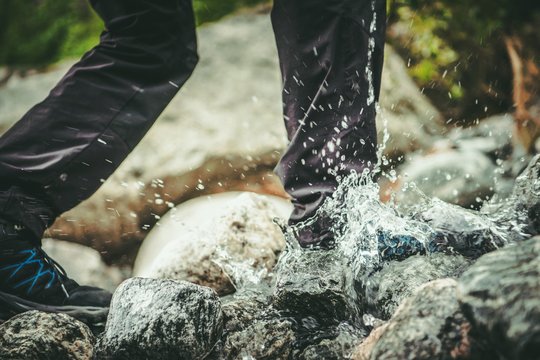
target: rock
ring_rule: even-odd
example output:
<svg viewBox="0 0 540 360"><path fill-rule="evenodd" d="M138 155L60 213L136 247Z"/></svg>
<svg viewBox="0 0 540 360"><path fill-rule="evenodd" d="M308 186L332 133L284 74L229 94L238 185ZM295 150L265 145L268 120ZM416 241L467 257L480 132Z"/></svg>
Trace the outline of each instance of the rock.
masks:
<svg viewBox="0 0 540 360"><path fill-rule="evenodd" d="M124 280L124 276L118 268L108 266L103 262L99 253L93 249L82 245L51 239L43 239L43 249L64 268L70 277L82 285L97 286L113 292L116 287Z"/></svg>
<svg viewBox="0 0 540 360"><path fill-rule="evenodd" d="M433 254L429 256L417 255L408 258L403 261L393 261L384 265L381 270L362 279L358 279L357 288L359 293L358 298L362 300L363 313L369 313L378 318L388 319L392 316L399 305L425 283L442 278L453 277L457 278L470 263L461 256L450 256L442 254Z"/></svg>
<svg viewBox="0 0 540 360"><path fill-rule="evenodd" d="M415 214L415 218L429 225L433 232L429 247L431 251L435 251L443 249L448 253L456 253L473 259L507 244L514 234L506 222L500 221L488 215L472 210L465 209L458 206L446 203L434 198L426 208L419 213Z"/></svg>
<svg viewBox="0 0 540 360"><path fill-rule="evenodd" d="M404 178L402 182L413 183L428 197L436 197L446 202L456 204L466 208L477 207L494 193L494 183L495 166L486 155L476 151L463 151L451 150L412 158L398 171ZM421 199L420 195L416 192L409 189L397 193L397 202L406 205L414 205Z"/></svg>
<svg viewBox="0 0 540 360"><path fill-rule="evenodd" d="M489 117L480 121L478 125L466 128L456 128L449 132L447 138L454 143L456 147L464 151L479 151L489 156L492 160L501 159L507 159L512 153L514 146L513 133L515 124L515 120L513 114L502 114Z"/></svg>
<svg viewBox="0 0 540 360"><path fill-rule="evenodd" d="M278 313L269 307L266 303L255 298L246 299L242 298L225 302L223 309L225 334L224 338L223 355L224 359L242 359L246 358L265 359L288 359L291 355L296 338L293 324L290 319L280 318Z"/></svg>
<svg viewBox="0 0 540 360"><path fill-rule="evenodd" d="M367 338L362 341L356 348L353 353L351 357L354 360L369 360L373 349L379 340L382 335L387 331L387 323L373 329Z"/></svg>
<svg viewBox="0 0 540 360"><path fill-rule="evenodd" d="M313 317L319 324L332 324L346 319L350 314L344 273L345 265L342 258L336 250L319 251L315 250L291 249L281 257L275 273L276 281L272 303L277 308L295 317L304 318Z"/></svg>
<svg viewBox="0 0 540 360"><path fill-rule="evenodd" d="M540 237L536 237L521 243L513 245L483 256L469 269L462 276L459 281L458 292L458 299L465 314L473 326L473 336L489 348L495 349L501 359L537 359L540 352Z"/></svg>
<svg viewBox="0 0 540 360"><path fill-rule="evenodd" d="M516 220L518 224L524 225L523 232L532 235L540 234L540 155L536 155L530 162L528 166L522 174L516 178L513 192L510 201L514 210L507 215L509 216L517 216Z"/></svg>
<svg viewBox="0 0 540 360"><path fill-rule="evenodd" d="M359 343L361 335L359 330L358 330L344 323L339 325L335 331L338 335L330 339L324 339L317 344L311 345L305 348L297 358L303 360L319 360L317 359L334 360L349 359L352 351Z"/></svg>
<svg viewBox="0 0 540 360"><path fill-rule="evenodd" d="M134 271L135 276L184 280L211 287L222 295L234 292L236 287L257 283L274 267L279 253L283 250L285 243L281 230L273 222L274 217L287 218L291 210L291 206L289 202L281 198L257 195L252 193L224 193L192 200L173 209L166 215L146 238L137 258Z"/></svg>
<svg viewBox="0 0 540 360"><path fill-rule="evenodd" d="M465 358L473 353L469 337L470 325L460 310L456 295L457 281L450 279L440 279L423 285L417 292L402 303L388 323L372 351L369 358L378 360L393 359L442 359Z"/></svg>
<svg viewBox="0 0 540 360"><path fill-rule="evenodd" d="M50 237L82 243L105 252L107 262L130 262L149 229L173 206L192 198L225 190L253 191L284 196L283 189L272 171L287 143L281 111L281 80L275 43L268 14L244 13L198 28L200 63L179 96L174 99L142 141L111 178L88 200L61 216L51 228ZM425 148L431 144L431 136L441 129L440 115L421 93L409 76L403 60L391 49L387 47L381 102L384 114L379 120L381 132L386 118L391 141L387 147L387 156ZM49 72L23 78L13 76L5 87L0 88L0 130L5 129L19 118L33 105L44 98L58 79L64 74L70 63L64 63Z"/></svg>
<svg viewBox="0 0 540 360"><path fill-rule="evenodd" d="M0 326L0 358L7 360L56 360L60 359L81 360L92 360L95 339L89 328L84 324L65 314L53 314L31 311L13 317Z"/></svg>
<svg viewBox="0 0 540 360"><path fill-rule="evenodd" d="M256 359L289 359L292 352L294 343L296 339L293 329L293 325L290 320L275 318L269 319L260 319L255 322L250 323L247 327L240 331L231 333L227 335L224 347L224 354L226 359L243 359L247 358Z"/></svg>
<svg viewBox="0 0 540 360"><path fill-rule="evenodd" d="M213 290L185 282L150 279L134 278L123 282L114 294L106 327L97 347L97 357L101 359L202 359L210 353L222 335L223 318L220 301Z"/></svg>

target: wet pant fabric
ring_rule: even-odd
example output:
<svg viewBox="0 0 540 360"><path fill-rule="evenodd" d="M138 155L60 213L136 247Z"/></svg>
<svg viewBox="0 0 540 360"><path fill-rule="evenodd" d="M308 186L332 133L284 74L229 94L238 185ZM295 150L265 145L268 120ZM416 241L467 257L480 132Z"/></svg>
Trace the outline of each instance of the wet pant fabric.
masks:
<svg viewBox="0 0 540 360"><path fill-rule="evenodd" d="M198 60L194 18L191 0L91 0L91 4L104 21L106 27L99 44L74 65L43 101L35 106L18 122L0 137L0 220L25 225L38 240L59 215L91 196L114 171L139 142L193 71ZM275 0L272 16L283 79L283 101L285 122L290 143L276 170L296 206L289 223L294 224L312 217L320 205L335 189L338 177L354 171L361 172L376 161L375 105L379 92L384 40L385 0ZM304 245L326 238L326 224L320 221L298 239Z"/></svg>

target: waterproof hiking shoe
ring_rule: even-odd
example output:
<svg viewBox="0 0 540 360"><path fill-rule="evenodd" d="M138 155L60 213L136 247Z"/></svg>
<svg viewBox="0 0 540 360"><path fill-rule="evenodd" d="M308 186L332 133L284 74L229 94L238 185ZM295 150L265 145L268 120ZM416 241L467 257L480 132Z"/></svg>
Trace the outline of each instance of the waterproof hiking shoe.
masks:
<svg viewBox="0 0 540 360"><path fill-rule="evenodd" d="M383 261L396 260L401 261L413 255L427 253L422 243L414 237L410 235L401 234L395 235L379 230L377 233L378 247L378 251L381 258Z"/></svg>
<svg viewBox="0 0 540 360"><path fill-rule="evenodd" d="M105 323L111 298L111 293L95 287L81 286L73 280L68 278L63 268L46 254L39 245L31 241L24 227L20 226L0 223L0 318L6 320L12 316L26 311L33 310L56 313L65 313L90 325L96 325Z"/></svg>

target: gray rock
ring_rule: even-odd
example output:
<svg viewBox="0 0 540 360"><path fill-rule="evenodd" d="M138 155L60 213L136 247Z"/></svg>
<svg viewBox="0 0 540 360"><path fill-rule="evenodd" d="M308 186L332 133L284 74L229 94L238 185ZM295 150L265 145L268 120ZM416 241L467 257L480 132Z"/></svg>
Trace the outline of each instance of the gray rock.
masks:
<svg viewBox="0 0 540 360"><path fill-rule="evenodd" d="M477 258L482 255L505 245L513 235L512 230L508 228L507 223L494 218L485 214L443 202L439 200L435 199L424 209L419 213L414 215L416 219L428 224L434 232L430 243L429 250L436 251L443 249L447 252L460 254L469 258Z"/></svg>
<svg viewBox="0 0 540 360"><path fill-rule="evenodd" d="M393 261L384 265L381 270L364 278L358 280L357 286L360 293L358 297L363 302L362 307L364 313L369 313L378 318L384 319L388 319L392 316L399 305L422 285L433 280L450 277L458 277L466 268L471 263L461 256L450 256L442 254L433 254L429 256L417 255L408 258L403 261Z"/></svg>
<svg viewBox="0 0 540 360"><path fill-rule="evenodd" d="M51 314L34 311L30 311L13 317L0 326L0 358L7 360L56 360L60 359L79 360L92 360L95 339L89 328L84 324L71 317L64 314Z"/></svg>
<svg viewBox="0 0 540 360"><path fill-rule="evenodd" d="M293 324L290 320L274 318L268 319L259 319L255 322L250 323L242 330L228 334L224 343L224 358L229 359L289 359L292 352L294 343L296 339L295 333L293 329Z"/></svg>
<svg viewBox="0 0 540 360"><path fill-rule="evenodd" d="M513 213L517 215L517 222L524 225L523 231L528 234L533 235L540 234L540 155L536 155L530 162L528 166L522 174L516 179L514 189L510 200L513 205Z"/></svg>
<svg viewBox="0 0 540 360"><path fill-rule="evenodd" d="M423 285L415 294L403 302L388 323L379 339L373 348L370 358L374 360L397 359L440 359L467 358L472 352L469 335L470 325L460 310L456 295L457 281L450 279L441 279Z"/></svg>
<svg viewBox="0 0 540 360"><path fill-rule="evenodd" d="M74 243L50 239L43 239L43 249L65 269L69 276L82 285L97 286L113 292L116 287L124 280L124 276L119 268L108 266L103 262L99 253L95 250L89 247Z"/></svg>
<svg viewBox="0 0 540 360"><path fill-rule="evenodd" d="M343 270L345 266L342 258L336 250L325 251L290 249L280 259L276 271L276 283L273 298L273 306L296 317L313 317L320 323L334 323L347 318L349 314L348 298L346 292L346 281Z"/></svg>
<svg viewBox="0 0 540 360"><path fill-rule="evenodd" d="M220 301L213 290L185 282L137 278L133 278L122 283L113 296L106 328L97 347L98 358L109 359L202 359L210 353L222 335L223 318Z"/></svg>
<svg viewBox="0 0 540 360"><path fill-rule="evenodd" d="M507 359L537 359L540 352L540 236L521 243L512 245L481 257L471 268L467 270L459 280L458 297L461 307L473 326L474 332L473 336L479 341L496 350L500 358Z"/></svg>
<svg viewBox="0 0 540 360"><path fill-rule="evenodd" d="M301 360L319 360L317 359L334 360L349 359L352 351L360 342L363 334L358 330L344 323L336 328L337 336L331 339L325 339L316 344L306 347L297 358Z"/></svg>
<svg viewBox="0 0 540 360"><path fill-rule="evenodd" d="M447 138L454 143L457 148L464 150L472 150L479 151L487 155L492 159L507 159L511 154L514 148L513 139L513 132L515 124L514 116L511 114L500 114L484 119L476 126L465 128L457 128L453 130L448 134Z"/></svg>
<svg viewBox="0 0 540 360"><path fill-rule="evenodd" d="M463 151L451 150L412 158L399 169L399 173L403 176L405 183L414 183L416 187L429 197L436 197L444 201L466 207L479 207L485 199L490 197L494 192L495 183L494 179L496 167L487 156L477 151ZM397 201L402 204L414 206L422 197L416 192L409 189L397 193Z"/></svg>
<svg viewBox="0 0 540 360"><path fill-rule="evenodd" d="M280 318L279 314L263 301L254 297L234 299L225 302L223 308L225 333L223 342L222 357L226 359L288 359L292 353L296 336L293 324L290 319Z"/></svg>

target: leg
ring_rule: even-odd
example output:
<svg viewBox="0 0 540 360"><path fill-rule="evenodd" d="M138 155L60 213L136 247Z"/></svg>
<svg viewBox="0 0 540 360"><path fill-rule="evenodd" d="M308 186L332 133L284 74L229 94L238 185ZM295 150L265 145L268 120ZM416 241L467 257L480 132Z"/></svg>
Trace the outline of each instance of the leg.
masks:
<svg viewBox="0 0 540 360"><path fill-rule="evenodd" d="M114 171L137 144L189 76L197 63L195 28L191 0L91 0L92 5L105 22L106 29L99 44L74 65L44 101L34 107L0 138L0 221L20 223L30 230L34 238L39 240L45 230L57 216L73 207L93 194L107 177Z"/></svg>
<svg viewBox="0 0 540 360"><path fill-rule="evenodd" d="M276 169L287 191L293 198L294 208L289 223L294 225L313 217L323 201L335 191L339 177L355 171L359 173L373 166L376 161L376 140L375 117L382 69L385 33L385 0L275 0L272 17L283 79L283 94L284 116L290 144ZM309 229L299 233L299 243L304 246L331 241L332 234L328 230L327 220L321 218Z"/></svg>

